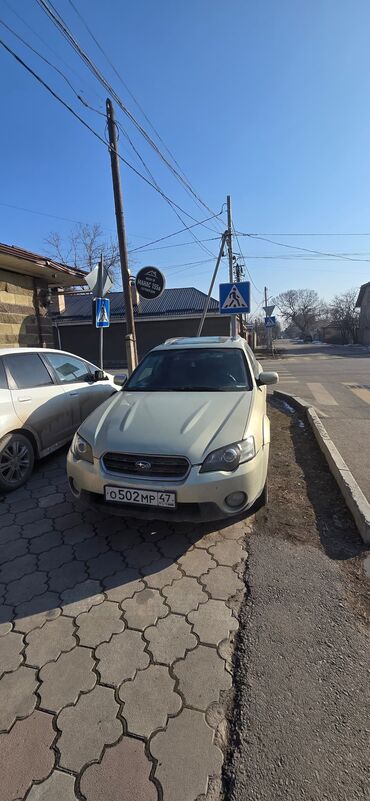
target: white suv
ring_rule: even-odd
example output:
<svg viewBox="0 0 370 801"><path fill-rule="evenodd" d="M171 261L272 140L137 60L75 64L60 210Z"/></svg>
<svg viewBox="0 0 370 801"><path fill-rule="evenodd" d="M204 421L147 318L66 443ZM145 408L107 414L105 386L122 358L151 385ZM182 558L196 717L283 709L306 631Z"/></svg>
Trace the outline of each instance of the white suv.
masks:
<svg viewBox="0 0 370 801"><path fill-rule="evenodd" d="M116 391L113 376L100 371L96 366L78 357L63 351L27 348L0 349L0 492L7 492L21 486L32 473L35 458L45 456L71 440L77 428L92 411Z"/></svg>
<svg viewBox="0 0 370 801"><path fill-rule="evenodd" d="M71 490L75 497L117 513L152 519L185 520L211 520L235 516L249 509L259 499L260 504L266 500L266 483L270 437L270 428L266 410L266 385L276 383L278 379L277 373L264 373L245 341L240 338L216 337L170 340L147 354L119 393L90 415L76 433L67 458L67 469Z"/></svg>

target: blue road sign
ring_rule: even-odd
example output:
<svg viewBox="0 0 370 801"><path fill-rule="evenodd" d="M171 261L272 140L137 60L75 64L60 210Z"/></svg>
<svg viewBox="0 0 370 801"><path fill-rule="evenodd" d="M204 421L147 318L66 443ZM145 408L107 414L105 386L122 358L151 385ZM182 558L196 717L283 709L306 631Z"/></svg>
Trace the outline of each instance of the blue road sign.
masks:
<svg viewBox="0 0 370 801"><path fill-rule="evenodd" d="M274 316L268 316L266 317L265 318L265 327L267 328L271 328L275 326L276 324L276 317Z"/></svg>
<svg viewBox="0 0 370 801"><path fill-rule="evenodd" d="M233 314L248 313L250 312L250 282L237 282L235 283L230 283L220 284L219 289L219 306L220 314L225 314L229 315Z"/></svg>
<svg viewBox="0 0 370 801"><path fill-rule="evenodd" d="M110 323L110 300L107 298L95 298L95 324L96 328L102 328L109 327Z"/></svg>

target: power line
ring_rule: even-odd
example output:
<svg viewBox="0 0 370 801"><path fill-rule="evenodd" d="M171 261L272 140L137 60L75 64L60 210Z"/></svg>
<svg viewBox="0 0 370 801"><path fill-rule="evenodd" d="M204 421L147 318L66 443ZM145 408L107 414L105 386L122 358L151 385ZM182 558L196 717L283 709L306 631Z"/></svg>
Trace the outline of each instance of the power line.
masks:
<svg viewBox="0 0 370 801"><path fill-rule="evenodd" d="M192 245L193 247L195 243L193 240L189 240L185 242L183 242L170 244L152 248L147 248L143 246L144 250L142 251L143 253L175 248ZM204 243L205 242L220 241L220 237L216 237L206 238L198 241ZM131 249L129 252L133 252ZM189 229L184 229L187 230Z"/></svg>
<svg viewBox="0 0 370 801"><path fill-rule="evenodd" d="M233 225L233 231L236 238L240 253L241 256L244 262L244 266L246 270L250 280L253 286L259 294L263 294L262 290L259 289L256 285L252 277L249 269L247 265L246 260L242 252L237 232L236 232L234 224Z"/></svg>
<svg viewBox="0 0 370 801"><path fill-rule="evenodd" d="M97 132L64 100L19 56L0 38L0 43L8 53L12 55L15 60L19 63L59 102L86 128L100 141L106 146L108 142ZM202 224L173 200L167 196L164 192L149 180L127 160L118 153L118 157L126 166L146 183L157 191L165 200L178 209L197 224ZM220 216L213 213L213 217Z"/></svg>
<svg viewBox="0 0 370 801"><path fill-rule="evenodd" d="M85 64L99 81L112 96L123 112L127 115L130 120L171 171L173 174L193 196L196 200L202 204L208 211L212 211L193 189L186 179L174 168L149 135L125 105L115 90L85 51L82 48L55 7L53 6L52 2L47 3L46 0L37 0L39 5L49 17L53 23L67 40L72 47L82 59Z"/></svg>
<svg viewBox="0 0 370 801"><path fill-rule="evenodd" d="M321 251L310 249L295 245L284 243L254 234L250 234L239 232L239 236L246 236L256 240L267 242L282 247L318 255L323 256L333 257L339 259L347 261L360 261L369 262L370 260L364 259L356 259L349 256L342 256L339 254L334 254L329 252Z"/></svg>

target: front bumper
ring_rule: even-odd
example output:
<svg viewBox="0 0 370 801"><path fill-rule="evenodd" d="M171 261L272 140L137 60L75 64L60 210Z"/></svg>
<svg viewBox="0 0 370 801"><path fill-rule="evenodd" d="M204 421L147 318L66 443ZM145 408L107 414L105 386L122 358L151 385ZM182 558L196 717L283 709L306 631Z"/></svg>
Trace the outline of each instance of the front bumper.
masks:
<svg viewBox="0 0 370 801"><path fill-rule="evenodd" d="M143 519L175 521L207 521L238 517L250 509L262 493L267 477L269 446L265 444L253 459L243 464L233 473L220 472L208 473L200 473L197 466L192 467L189 474L183 481L149 480L106 472L99 459L94 459L94 464L76 459L70 450L67 457L67 470L70 488L75 498L124 517L130 516ZM110 502L104 500L104 489L106 485L112 486L176 492L177 506L174 510ZM246 504L236 509L231 509L224 500L228 495L235 492L244 492L246 496Z"/></svg>

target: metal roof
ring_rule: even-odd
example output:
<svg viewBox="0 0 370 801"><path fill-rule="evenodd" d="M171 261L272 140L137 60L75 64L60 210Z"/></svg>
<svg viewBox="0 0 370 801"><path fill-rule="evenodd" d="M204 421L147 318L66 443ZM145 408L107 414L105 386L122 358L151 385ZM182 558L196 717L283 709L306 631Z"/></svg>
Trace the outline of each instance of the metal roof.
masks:
<svg viewBox="0 0 370 801"><path fill-rule="evenodd" d="M57 262L52 259L12 245L0 243L0 267L5 270L37 276L38 275L45 277L50 285L72 286L85 284L85 271Z"/></svg>
<svg viewBox="0 0 370 801"><path fill-rule="evenodd" d="M181 288L165 289L160 298L147 300L141 297L138 306L134 306L134 314L137 319L153 317L176 316L184 316L202 313L206 299L206 294L197 289L192 288ZM65 294L65 309L62 313L54 315L58 322L80 320L91 320L92 306L92 296L90 292L76 294ZM111 319L123 319L125 314L123 292L112 292L107 295L111 302ZM211 297L209 305L208 313L217 313L219 309L218 301Z"/></svg>

